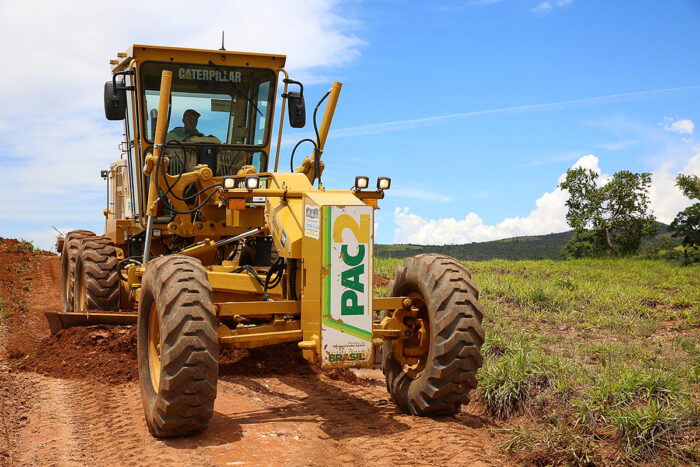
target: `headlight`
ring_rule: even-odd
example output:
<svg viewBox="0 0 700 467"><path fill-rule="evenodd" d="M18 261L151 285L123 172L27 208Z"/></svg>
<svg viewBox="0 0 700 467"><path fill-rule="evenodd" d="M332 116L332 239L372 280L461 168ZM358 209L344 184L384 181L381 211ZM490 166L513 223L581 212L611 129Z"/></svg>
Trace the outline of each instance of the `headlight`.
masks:
<svg viewBox="0 0 700 467"><path fill-rule="evenodd" d="M259 184L259 177L255 176L248 176L245 181L245 185L248 190L253 190L258 188Z"/></svg>
<svg viewBox="0 0 700 467"><path fill-rule="evenodd" d="M365 176L356 176L355 181L355 188L360 189L364 189L368 187L369 182L369 178Z"/></svg>
<svg viewBox="0 0 700 467"><path fill-rule="evenodd" d="M380 190L388 190L390 187L391 183L391 179L387 177L379 177L377 180L377 188Z"/></svg>
<svg viewBox="0 0 700 467"><path fill-rule="evenodd" d="M223 187L226 189L233 189L235 185L235 178L231 177L225 177L223 180Z"/></svg>

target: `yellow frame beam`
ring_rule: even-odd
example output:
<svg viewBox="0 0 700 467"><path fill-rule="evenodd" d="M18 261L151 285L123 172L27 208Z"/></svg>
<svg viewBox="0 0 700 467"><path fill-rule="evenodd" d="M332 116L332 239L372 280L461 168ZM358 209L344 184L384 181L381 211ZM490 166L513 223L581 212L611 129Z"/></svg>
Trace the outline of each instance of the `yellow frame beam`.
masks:
<svg viewBox="0 0 700 467"><path fill-rule="evenodd" d="M299 321L277 321L272 324L247 328L239 328L232 330L223 324L219 326L218 332L220 345L230 347L242 349L248 349L289 342L297 342L302 340L302 332Z"/></svg>
<svg viewBox="0 0 700 467"><path fill-rule="evenodd" d="M259 301L237 302L225 302L216 304L218 317L221 318L239 316L255 316L276 314L289 315L299 315L301 312L301 301L286 301Z"/></svg>
<svg viewBox="0 0 700 467"><path fill-rule="evenodd" d="M213 291L218 292L263 294L263 286L258 283L249 273L232 273L208 271L208 277ZM268 289L268 295L277 297L282 296L282 282L275 287Z"/></svg>

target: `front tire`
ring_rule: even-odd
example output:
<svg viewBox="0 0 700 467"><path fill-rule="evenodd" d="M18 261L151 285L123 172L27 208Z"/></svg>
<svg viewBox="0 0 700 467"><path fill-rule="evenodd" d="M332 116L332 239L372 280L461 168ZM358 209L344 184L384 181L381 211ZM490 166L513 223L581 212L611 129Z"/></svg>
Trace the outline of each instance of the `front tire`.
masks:
<svg viewBox="0 0 700 467"><path fill-rule="evenodd" d="M173 255L155 259L148 263L143 279L138 313L137 338L138 369L144 413L149 430L153 436L160 438L189 435L206 429L212 416L217 392L219 344L217 334L217 324L212 291L206 271L198 260L190 257Z"/></svg>
<svg viewBox="0 0 700 467"><path fill-rule="evenodd" d="M382 352L382 366L388 389L398 407L404 412L421 416L451 415L460 411L461 405L469 402L469 392L477 386L476 372L483 364L480 349L484 341L484 332L481 325L483 314L478 298L478 292L466 268L457 260L448 256L432 254L427 254L405 259L404 266L397 268L395 278L389 285L390 296L407 296L413 299L413 308L401 321L412 330L410 337L384 341ZM393 313L404 313L400 309Z"/></svg>

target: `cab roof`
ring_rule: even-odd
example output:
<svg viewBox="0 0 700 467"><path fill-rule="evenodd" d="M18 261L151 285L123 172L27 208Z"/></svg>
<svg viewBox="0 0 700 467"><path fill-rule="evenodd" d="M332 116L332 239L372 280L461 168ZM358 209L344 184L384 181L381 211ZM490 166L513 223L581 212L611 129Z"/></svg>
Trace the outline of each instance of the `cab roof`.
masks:
<svg viewBox="0 0 700 467"><path fill-rule="evenodd" d="M218 50L199 49L176 47L154 46L150 45L134 44L124 52L117 54L118 59L110 60L111 69L113 73L127 69L131 60L135 59L139 62L150 61L157 61L181 63L207 64L211 61L220 66L247 66L257 68L267 68L277 70L284 68L286 56L282 54L268 54Z"/></svg>

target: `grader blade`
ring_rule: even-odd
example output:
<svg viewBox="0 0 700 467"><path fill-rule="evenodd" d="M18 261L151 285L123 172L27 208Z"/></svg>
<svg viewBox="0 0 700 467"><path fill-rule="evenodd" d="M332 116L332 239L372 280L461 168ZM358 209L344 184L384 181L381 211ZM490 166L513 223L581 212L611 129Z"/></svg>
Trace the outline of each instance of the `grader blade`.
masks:
<svg viewBox="0 0 700 467"><path fill-rule="evenodd" d="M45 316L49 324L51 334L56 334L59 330L77 326L106 325L131 325L137 323L137 314L115 313L73 313L51 312L44 312Z"/></svg>

